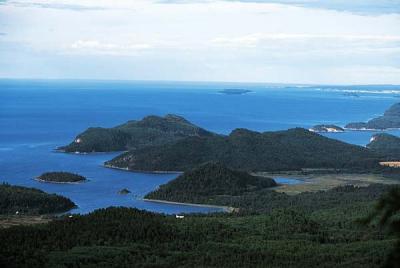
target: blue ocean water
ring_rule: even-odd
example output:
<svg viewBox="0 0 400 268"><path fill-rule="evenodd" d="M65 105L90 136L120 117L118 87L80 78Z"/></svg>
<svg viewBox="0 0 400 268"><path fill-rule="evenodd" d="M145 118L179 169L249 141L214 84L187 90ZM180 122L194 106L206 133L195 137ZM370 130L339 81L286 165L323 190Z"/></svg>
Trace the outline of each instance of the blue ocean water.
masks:
<svg viewBox="0 0 400 268"><path fill-rule="evenodd" d="M152 203L140 200L146 193L176 177L176 174L145 174L113 170L102 167L103 162L117 154L73 155L53 152L54 148L69 143L79 133L91 126L111 127L133 119L139 119L150 114L163 115L169 113L181 115L196 124L213 131L226 134L236 128L241 127L259 131L280 130L296 127L310 127L316 124L327 123L342 125L355 121L364 121L381 114L391 105L399 101L400 86L355 86L349 87L329 86L320 86L304 87L261 84L164 82L89 81L54 80L0 80L0 180L14 184L35 187L51 193L58 193L71 198L80 207L74 212L85 213L101 207L116 206L130 206L164 213L197 212L215 211L217 209ZM90 178L89 182L77 185L48 184L38 182L32 179L44 172L61 170L76 172ZM325 135L333 138L360 145L367 144L373 132L350 131L345 133L330 133ZM244 95L225 95L217 92L228 88L250 89L254 92ZM123 188L128 188L132 194L122 196L116 193ZM400 135L400 131L390 131L396 135Z"/></svg>

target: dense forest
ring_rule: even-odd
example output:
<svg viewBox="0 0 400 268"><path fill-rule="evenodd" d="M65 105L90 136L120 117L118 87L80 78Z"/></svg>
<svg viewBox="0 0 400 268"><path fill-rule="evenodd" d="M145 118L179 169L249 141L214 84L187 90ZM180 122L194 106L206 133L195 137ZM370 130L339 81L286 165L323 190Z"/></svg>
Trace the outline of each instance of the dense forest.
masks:
<svg viewBox="0 0 400 268"><path fill-rule="evenodd" d="M187 215L184 219L127 208L115 208L101 209L87 215L61 218L45 225L21 226L0 230L0 267L7 267L356 267L381 267L393 254L396 243L396 236L377 228L375 224L368 225L362 224L362 220L372 213L378 197L392 188L387 186L373 185L367 188L343 187L326 192L310 193L297 196L286 196L282 194L274 196L265 195L264 200L258 200L260 196L256 197L249 203L241 202L244 207L242 213L201 215ZM261 210L269 213L256 213Z"/></svg>
<svg viewBox="0 0 400 268"><path fill-rule="evenodd" d="M47 172L37 177L38 179L43 181L50 182L66 183L71 182L69 183L76 182L81 182L86 180L87 179L83 176L76 174L68 172Z"/></svg>
<svg viewBox="0 0 400 268"><path fill-rule="evenodd" d="M400 138L396 136L385 133L381 133L373 136L370 143L366 146L370 149L378 153L387 158L387 160L400 160Z"/></svg>
<svg viewBox="0 0 400 268"><path fill-rule="evenodd" d="M37 189L18 186L13 186L4 183L0 185L0 214L16 214L17 211L20 214L48 214L64 212L70 210L76 206L70 199L54 194L49 194Z"/></svg>
<svg viewBox="0 0 400 268"><path fill-rule="evenodd" d="M232 170L219 163L206 163L190 171L188 171L164 185L162 185L156 190L146 195L145 198L150 199L157 199L181 202L190 202L209 197L211 198L217 195L227 195L232 196L241 195L246 192L256 191L270 187L277 186L276 182L272 178L259 177L253 176L245 172L237 171Z"/></svg>
<svg viewBox="0 0 400 268"><path fill-rule="evenodd" d="M211 161L220 162L233 169L249 171L261 171L294 170L304 168L327 168L346 169L354 171L369 171L380 168L378 156L373 152L363 147L352 145L336 140L328 138L301 128L297 128L283 131L259 133L245 129L236 129L229 136L191 137L180 140L173 144L148 147L123 154L105 163L109 165L133 170L152 171L183 171L191 169L202 163Z"/></svg>
<svg viewBox="0 0 400 268"><path fill-rule="evenodd" d="M77 136L73 142L66 146L60 147L57 149L67 152L99 152L122 151L140 148L151 145L160 145L176 141L184 137L197 136L201 137L206 136L212 136L216 134L205 130L191 123L182 117L175 115L166 115L165 117L153 116L148 116L138 121L130 121L124 124L111 128L90 128Z"/></svg>

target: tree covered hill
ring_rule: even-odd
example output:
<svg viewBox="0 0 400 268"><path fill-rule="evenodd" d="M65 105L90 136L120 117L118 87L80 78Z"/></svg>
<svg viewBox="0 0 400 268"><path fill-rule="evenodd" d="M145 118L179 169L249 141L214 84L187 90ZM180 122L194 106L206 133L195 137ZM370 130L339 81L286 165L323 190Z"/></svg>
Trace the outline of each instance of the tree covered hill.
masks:
<svg viewBox="0 0 400 268"><path fill-rule="evenodd" d="M400 160L400 138L396 136L390 134L384 133L374 135L371 139L371 141L367 146L368 148L390 159L396 160Z"/></svg>
<svg viewBox="0 0 400 268"><path fill-rule="evenodd" d="M190 171L188 171L166 184L162 185L156 190L146 195L145 198L150 199L155 199L182 202L196 202L201 198L211 197L217 195L239 195L249 191L254 191L270 187L277 186L276 182L272 178L259 177L253 176L245 172L232 170L219 163L206 163Z"/></svg>
<svg viewBox="0 0 400 268"><path fill-rule="evenodd" d="M64 212L70 210L76 206L70 199L54 194L49 194L37 189L18 186L13 186L4 183L0 185L0 214L15 214L17 211L21 214L48 214Z"/></svg>
<svg viewBox="0 0 400 268"><path fill-rule="evenodd" d="M133 170L150 171L183 171L191 169L203 163L211 161L220 162L232 169L251 171L263 171L294 170L304 168L325 168L370 170L379 167L377 154L366 148L349 144L336 140L328 138L301 128L296 128L283 131L261 133L244 129L236 129L228 136L191 137L180 140L175 143L149 147L124 153L105 163L106 165Z"/></svg>
<svg viewBox="0 0 400 268"><path fill-rule="evenodd" d="M121 151L140 148L151 145L160 145L176 141L183 138L192 136L201 137L213 136L216 135L193 124L182 117L170 114L163 117L157 116L147 116L138 121L134 120L112 128L90 128L77 136L73 142L66 146L60 147L57 149L67 152L100 152Z"/></svg>
<svg viewBox="0 0 400 268"><path fill-rule="evenodd" d="M395 238L373 227L362 226L354 221L368 215L372 210L374 203L388 188L376 185L364 188L350 187L343 187L326 192L309 193L296 196L288 196L284 194L272 195L272 191L259 195L240 196L232 204L237 204L241 208L269 212L264 214L252 213L202 215L186 215L184 219L127 208L113 208L101 209L87 215L75 215L71 218L67 217L43 225L29 226L18 226L0 230L0 267L231 267L352 267L356 268L381 267L395 244Z"/></svg>

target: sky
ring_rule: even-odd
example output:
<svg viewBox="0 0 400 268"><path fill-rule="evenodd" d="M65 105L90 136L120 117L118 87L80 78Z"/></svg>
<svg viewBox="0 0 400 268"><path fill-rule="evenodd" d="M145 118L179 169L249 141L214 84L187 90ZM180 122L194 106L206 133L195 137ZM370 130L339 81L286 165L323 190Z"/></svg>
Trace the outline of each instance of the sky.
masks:
<svg viewBox="0 0 400 268"><path fill-rule="evenodd" d="M219 0L51 0L0 0L0 78L81 79L203 81L258 82L312 84L400 84L400 0Z"/></svg>

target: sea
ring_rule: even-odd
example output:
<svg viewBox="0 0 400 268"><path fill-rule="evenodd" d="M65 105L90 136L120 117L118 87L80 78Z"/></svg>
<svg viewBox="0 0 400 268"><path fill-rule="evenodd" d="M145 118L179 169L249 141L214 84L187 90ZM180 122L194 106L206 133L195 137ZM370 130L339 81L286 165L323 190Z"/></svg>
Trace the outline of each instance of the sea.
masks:
<svg viewBox="0 0 400 268"><path fill-rule="evenodd" d="M392 85L359 86L311 85L299 85L199 82L96 81L82 80L22 80L0 79L0 182L38 188L49 193L55 193L68 197L79 206L70 212L85 214L97 209L112 206L125 206L168 214L189 213L204 213L222 211L216 208L154 203L141 200L145 194L175 178L179 174L155 174L131 172L105 168L102 164L119 153L103 153L83 155L59 153L53 150L58 147L69 143L81 132L90 127L110 127L149 115L177 114L206 129L223 134L229 134L234 128L246 128L257 131L275 131L298 127L309 128L317 124L334 124L342 126L350 122L365 121L380 115L391 105L400 101L400 86ZM33 178L47 171L67 171L81 174L90 180L80 184L55 184L38 182ZM376 132L370 131L347 131L343 133L326 133L328 137L354 144L365 146ZM219 92L226 89L238 89L251 90L251 93L227 95ZM117 192L124 188L130 189L131 194L121 195ZM400 137L400 130L387 131Z"/></svg>

